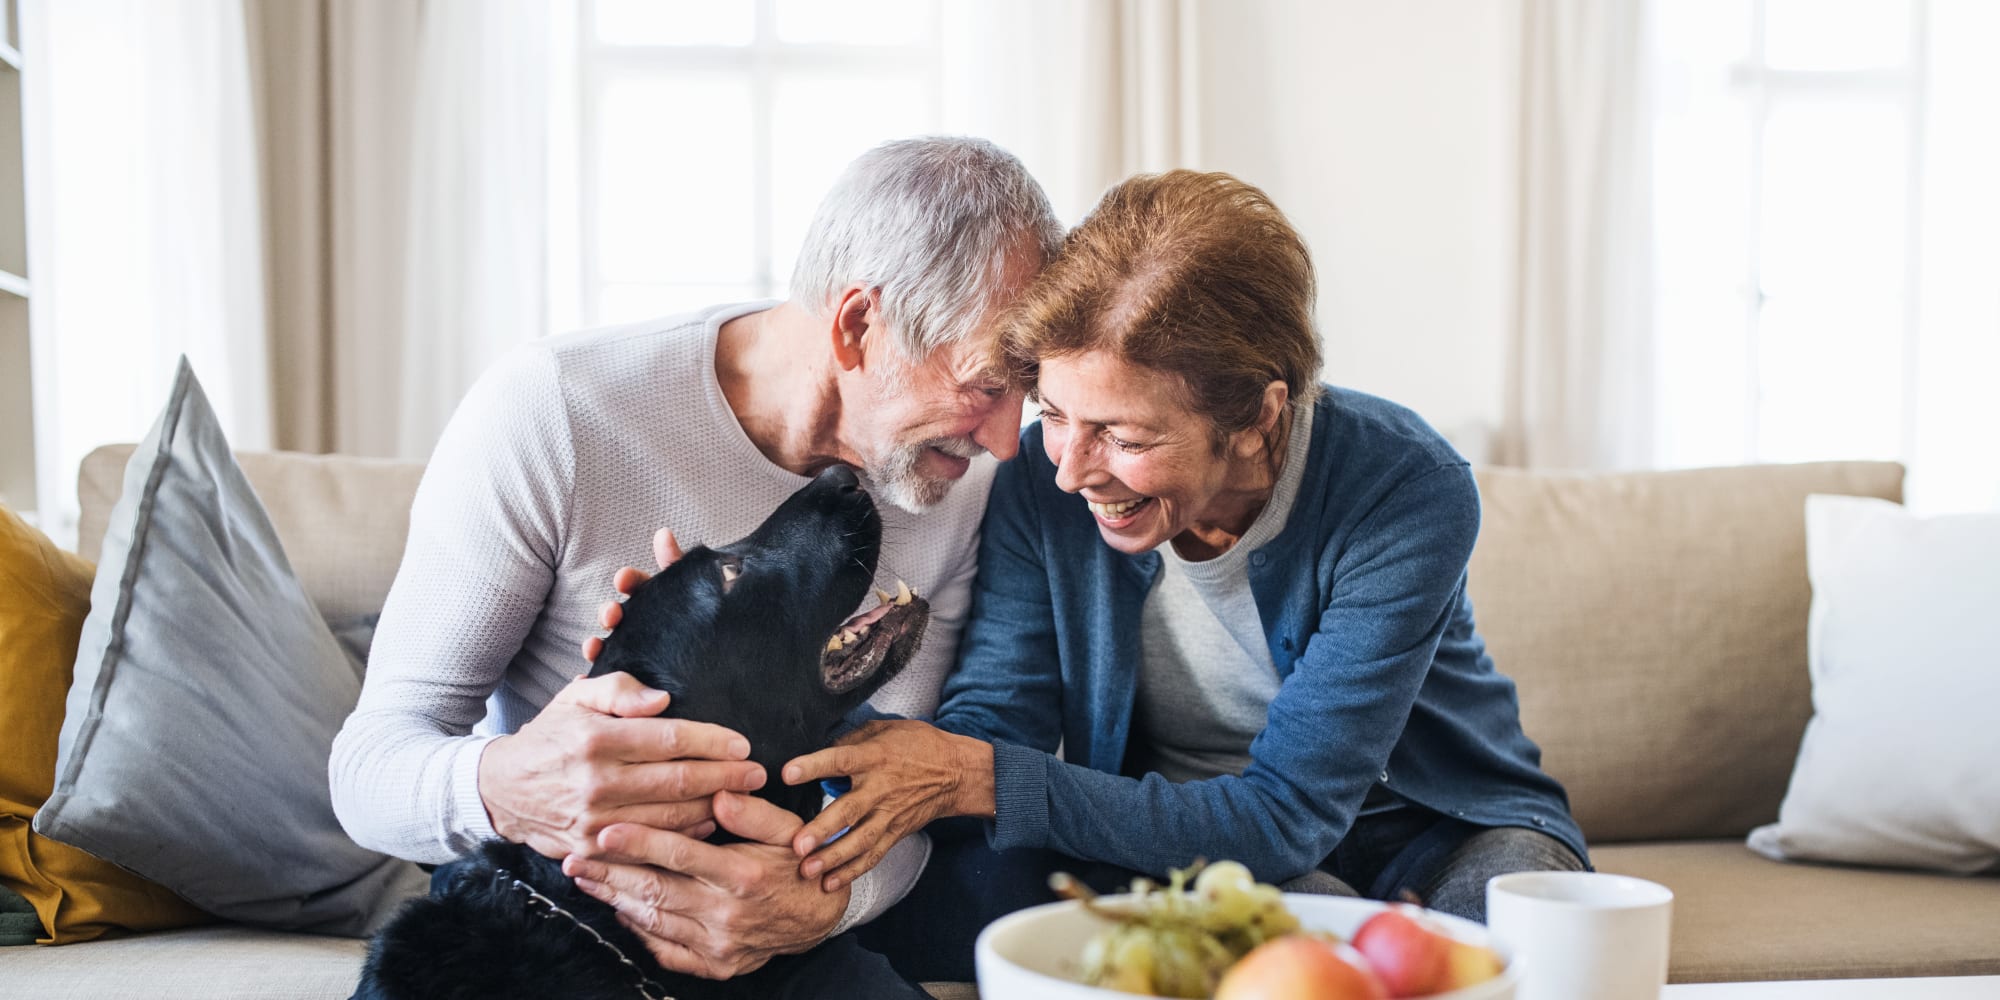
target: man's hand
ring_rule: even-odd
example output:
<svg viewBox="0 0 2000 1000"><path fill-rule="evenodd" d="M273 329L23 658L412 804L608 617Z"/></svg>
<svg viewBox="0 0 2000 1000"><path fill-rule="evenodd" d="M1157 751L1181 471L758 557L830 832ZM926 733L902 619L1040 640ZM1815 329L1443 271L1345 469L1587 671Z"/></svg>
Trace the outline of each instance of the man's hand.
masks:
<svg viewBox="0 0 2000 1000"><path fill-rule="evenodd" d="M653 537L653 555L660 569L664 570L685 555L670 529L660 528ZM633 567L623 567L614 574L613 589L620 594L628 596L642 583L650 579L649 575ZM599 625L606 630L614 629L622 620L622 606L616 599L600 606ZM590 637L581 645L585 659L594 663L604 647L604 640L600 637Z"/></svg>
<svg viewBox="0 0 2000 1000"><path fill-rule="evenodd" d="M653 718L668 705L668 693L644 687L628 673L575 679L527 725L488 744L479 761L479 791L496 833L551 858L597 853L599 832L617 823L635 823L704 838L715 828L710 797L719 791L752 791L765 783L763 767L747 761L750 746L744 737L724 727L684 720Z"/></svg>
<svg viewBox="0 0 2000 1000"><path fill-rule="evenodd" d="M837 776L850 776L852 787L803 827L792 842L797 855L805 858L799 873L807 879L823 876L828 892L848 885L875 866L898 841L940 817L958 815L991 817L995 813L993 747L984 741L948 733L922 721L870 721L828 749L796 758L784 766L783 780L792 785ZM830 844L825 843L845 827L848 831Z"/></svg>
<svg viewBox="0 0 2000 1000"><path fill-rule="evenodd" d="M618 910L619 921L643 940L656 960L667 969L713 979L726 979L761 967L774 955L803 952L828 936L846 910L849 892L823 892L816 881L800 878L790 843L802 824L795 815L760 799L719 792L712 806L717 822L745 841L717 847L683 835L634 824L616 824L599 833L600 858L570 856L562 866L582 891Z"/></svg>

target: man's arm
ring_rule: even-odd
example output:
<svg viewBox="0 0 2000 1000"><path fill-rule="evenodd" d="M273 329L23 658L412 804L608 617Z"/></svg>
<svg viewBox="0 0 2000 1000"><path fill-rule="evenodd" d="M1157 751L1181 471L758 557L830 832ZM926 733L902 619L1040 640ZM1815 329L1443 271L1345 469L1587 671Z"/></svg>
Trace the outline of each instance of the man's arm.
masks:
<svg viewBox="0 0 2000 1000"><path fill-rule="evenodd" d="M478 763L491 737L469 736L537 618L554 580L574 468L552 360L544 351L514 351L477 382L456 410L428 465L412 506L406 551L377 627L360 701L335 741L329 766L334 810L351 837L364 846L421 862L441 863L496 834L479 794Z"/></svg>
<svg viewBox="0 0 2000 1000"><path fill-rule="evenodd" d="M401 857L438 864L450 860L482 840L503 836L560 858L612 822L629 819L670 828L697 828L710 819L708 796L720 788L756 788L762 776L735 735L718 727L650 718L665 707L665 695L611 677L547 686L563 690L520 734L493 739L469 735L544 608L559 565L574 473L569 430L552 356L531 346L511 353L473 387L442 436L412 508L409 543L378 628L360 701L334 743L328 773L336 815L357 843Z"/></svg>

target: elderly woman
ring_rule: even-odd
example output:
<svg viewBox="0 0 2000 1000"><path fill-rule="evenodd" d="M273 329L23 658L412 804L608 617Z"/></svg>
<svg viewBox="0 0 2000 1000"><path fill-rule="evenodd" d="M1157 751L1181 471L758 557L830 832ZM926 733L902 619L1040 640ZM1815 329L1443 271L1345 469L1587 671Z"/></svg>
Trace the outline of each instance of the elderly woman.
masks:
<svg viewBox="0 0 2000 1000"><path fill-rule="evenodd" d="M935 857L926 879L995 879L1009 857L1038 856L1043 867L1092 862L1156 876L1199 857L1241 860L1262 880L1392 900L1408 890L1444 911L1483 920L1485 880L1504 871L1587 868L1583 838L1520 723L1514 684L1496 670L1476 629L1465 583L1481 512L1468 463L1415 413L1377 397L1319 384L1313 272L1303 241L1262 191L1225 174L1178 171L1130 179L1110 191L1026 295L1003 345L1013 372L1043 411L1023 435L1020 457L999 469L984 523L972 616L935 720L871 722L842 745L792 762L785 781L851 776L853 787L796 837L805 876L850 882L897 839L943 816L984 819L985 837L938 848L990 855L971 862ZM1007 887L959 885L949 891L965 908L1008 896Z"/></svg>

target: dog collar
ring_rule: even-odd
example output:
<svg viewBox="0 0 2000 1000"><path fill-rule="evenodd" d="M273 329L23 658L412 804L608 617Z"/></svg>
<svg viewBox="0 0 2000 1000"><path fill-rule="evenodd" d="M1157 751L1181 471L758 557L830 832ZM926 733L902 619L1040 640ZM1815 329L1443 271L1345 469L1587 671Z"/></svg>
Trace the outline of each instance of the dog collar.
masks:
<svg viewBox="0 0 2000 1000"><path fill-rule="evenodd" d="M610 951L637 979L633 987L644 1000L676 1000L665 993L664 987L654 981L616 945L580 918L504 868L496 868L494 873L495 881L519 890L527 896L530 911L538 905L547 911L540 914L543 919L564 918L588 934L597 944Z"/></svg>

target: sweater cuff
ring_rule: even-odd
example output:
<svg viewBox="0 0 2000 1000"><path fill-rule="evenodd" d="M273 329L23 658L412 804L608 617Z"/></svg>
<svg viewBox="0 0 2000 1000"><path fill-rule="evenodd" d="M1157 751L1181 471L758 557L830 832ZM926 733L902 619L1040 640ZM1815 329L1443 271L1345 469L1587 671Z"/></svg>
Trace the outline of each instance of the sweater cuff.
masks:
<svg viewBox="0 0 2000 1000"><path fill-rule="evenodd" d="M1048 754L1004 742L995 742L994 746L995 816L990 843L995 850L1045 847L1049 837L1048 768L1053 759Z"/></svg>
<svg viewBox="0 0 2000 1000"><path fill-rule="evenodd" d="M932 845L927 834L918 832L901 840L888 851L879 864L852 883L847 908L829 937L835 936L874 920L908 894L928 862Z"/></svg>
<svg viewBox="0 0 2000 1000"><path fill-rule="evenodd" d="M455 854L464 853L481 842L502 839L493 827L478 787L479 767L483 752L496 736L465 737L454 752L448 788L449 808L441 838Z"/></svg>

